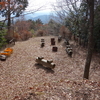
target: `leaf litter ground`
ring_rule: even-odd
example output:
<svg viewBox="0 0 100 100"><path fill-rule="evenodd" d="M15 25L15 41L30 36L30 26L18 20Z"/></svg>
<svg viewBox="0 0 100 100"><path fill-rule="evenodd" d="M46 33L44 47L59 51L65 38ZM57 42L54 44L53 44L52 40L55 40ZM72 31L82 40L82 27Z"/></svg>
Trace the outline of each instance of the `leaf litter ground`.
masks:
<svg viewBox="0 0 100 100"><path fill-rule="evenodd" d="M65 50L65 47L62 40L61 44L57 42L57 37L51 36L43 36L45 37L40 37L30 38L29 40L22 42L16 42L16 45L12 47L14 49L14 53L4 62L0 61L0 100L100 100L100 61L98 55L93 55L90 72L90 80L84 80L82 79L83 75L85 62L86 56L86 50L81 47L80 47L75 43L73 41L69 41L73 49L73 53L72 58L68 56ZM43 57L48 60L52 59L56 66L53 70L48 69L42 66L36 64L35 59L40 56L44 56ZM50 41L51 38L55 38L56 42L56 46L58 47L58 52L52 52L52 47ZM42 49L40 46L41 42L41 39L45 39L45 45Z"/></svg>

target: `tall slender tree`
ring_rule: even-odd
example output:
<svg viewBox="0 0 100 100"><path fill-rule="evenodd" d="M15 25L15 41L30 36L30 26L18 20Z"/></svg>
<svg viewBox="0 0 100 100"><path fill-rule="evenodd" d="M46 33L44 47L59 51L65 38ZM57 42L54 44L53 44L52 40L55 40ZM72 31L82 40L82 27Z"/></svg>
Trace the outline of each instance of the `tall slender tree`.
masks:
<svg viewBox="0 0 100 100"><path fill-rule="evenodd" d="M85 66L84 74L83 78L89 79L89 71L92 57L92 54L94 46L93 34L94 28L94 0L87 0L87 2L89 6L90 15L90 19L89 32L89 36L88 49L86 61Z"/></svg>

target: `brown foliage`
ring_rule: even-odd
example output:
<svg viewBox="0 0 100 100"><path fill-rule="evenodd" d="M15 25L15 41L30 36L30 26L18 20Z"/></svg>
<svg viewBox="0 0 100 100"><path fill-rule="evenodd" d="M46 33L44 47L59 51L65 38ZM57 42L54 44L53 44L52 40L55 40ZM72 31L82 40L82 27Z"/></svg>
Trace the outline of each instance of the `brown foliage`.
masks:
<svg viewBox="0 0 100 100"><path fill-rule="evenodd" d="M19 34L15 32L14 35L14 37L16 41L20 40L20 35Z"/></svg>
<svg viewBox="0 0 100 100"><path fill-rule="evenodd" d="M18 40L20 38L22 40L26 40L30 38L31 36L32 38L32 34L28 31L30 30L31 23L26 21L20 21L16 22L15 26L16 28L16 32L19 34L15 34L15 36Z"/></svg>
<svg viewBox="0 0 100 100"><path fill-rule="evenodd" d="M7 2L2 1L1 3L0 1L0 10L4 8L6 3Z"/></svg>
<svg viewBox="0 0 100 100"><path fill-rule="evenodd" d="M21 35L20 36L21 40L26 40L30 38L31 36L32 38L32 34L28 31L26 30L22 30L24 31L21 31Z"/></svg>
<svg viewBox="0 0 100 100"><path fill-rule="evenodd" d="M44 35L44 31L42 30L38 30L36 34L36 36L43 36Z"/></svg>
<svg viewBox="0 0 100 100"><path fill-rule="evenodd" d="M71 39L72 35L72 34L67 27L63 26L60 28L60 35L64 38L66 38Z"/></svg>

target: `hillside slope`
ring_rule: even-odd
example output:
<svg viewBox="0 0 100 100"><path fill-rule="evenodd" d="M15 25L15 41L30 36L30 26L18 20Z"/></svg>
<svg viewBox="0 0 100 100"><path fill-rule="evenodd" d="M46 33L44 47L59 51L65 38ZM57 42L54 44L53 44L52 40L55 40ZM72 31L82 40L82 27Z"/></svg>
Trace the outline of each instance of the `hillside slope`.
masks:
<svg viewBox="0 0 100 100"><path fill-rule="evenodd" d="M14 49L14 53L4 62L0 61L0 99L3 100L100 100L100 65L99 58L94 57L92 60L90 74L90 81L82 81L83 74L86 55L86 51L79 47L72 41L70 41L71 45L73 49L73 54L72 58L68 56L65 50L65 48L63 44L63 41L60 43L57 42L57 37L53 37L56 39L56 45L58 48L58 52L52 52L52 47L50 43L50 39L54 36L47 36L43 37L39 37L31 38L29 40L22 42L16 42L15 46L11 47ZM43 56L46 60L52 59L56 66L53 71L42 66L36 65L35 59L40 56ZM40 47L41 38L45 38L45 47L41 48ZM79 98L83 98L84 99L81 99ZM85 99L85 98L87 98L89 99Z"/></svg>

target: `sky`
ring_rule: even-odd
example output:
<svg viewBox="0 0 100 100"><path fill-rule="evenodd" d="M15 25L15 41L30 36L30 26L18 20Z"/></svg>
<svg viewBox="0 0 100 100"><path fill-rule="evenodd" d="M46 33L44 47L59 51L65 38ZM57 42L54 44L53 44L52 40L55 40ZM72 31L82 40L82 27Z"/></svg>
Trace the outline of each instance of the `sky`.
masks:
<svg viewBox="0 0 100 100"><path fill-rule="evenodd" d="M51 12L49 11L53 10L51 4L53 4L57 1L55 0L28 0L29 3L27 9L26 7L26 11L33 11L39 8L41 8L40 11L45 12Z"/></svg>
<svg viewBox="0 0 100 100"><path fill-rule="evenodd" d="M51 4L53 4L57 1L55 0L28 0L28 6L25 11L27 13L25 14L32 12L33 12L33 13L34 15L38 13L47 13L48 11L48 13L52 11L53 10ZM6 18L2 18L2 16L0 16L0 20L2 20ZM41 8L39 11L36 11L37 8L38 9ZM35 10L36 12L34 13Z"/></svg>

